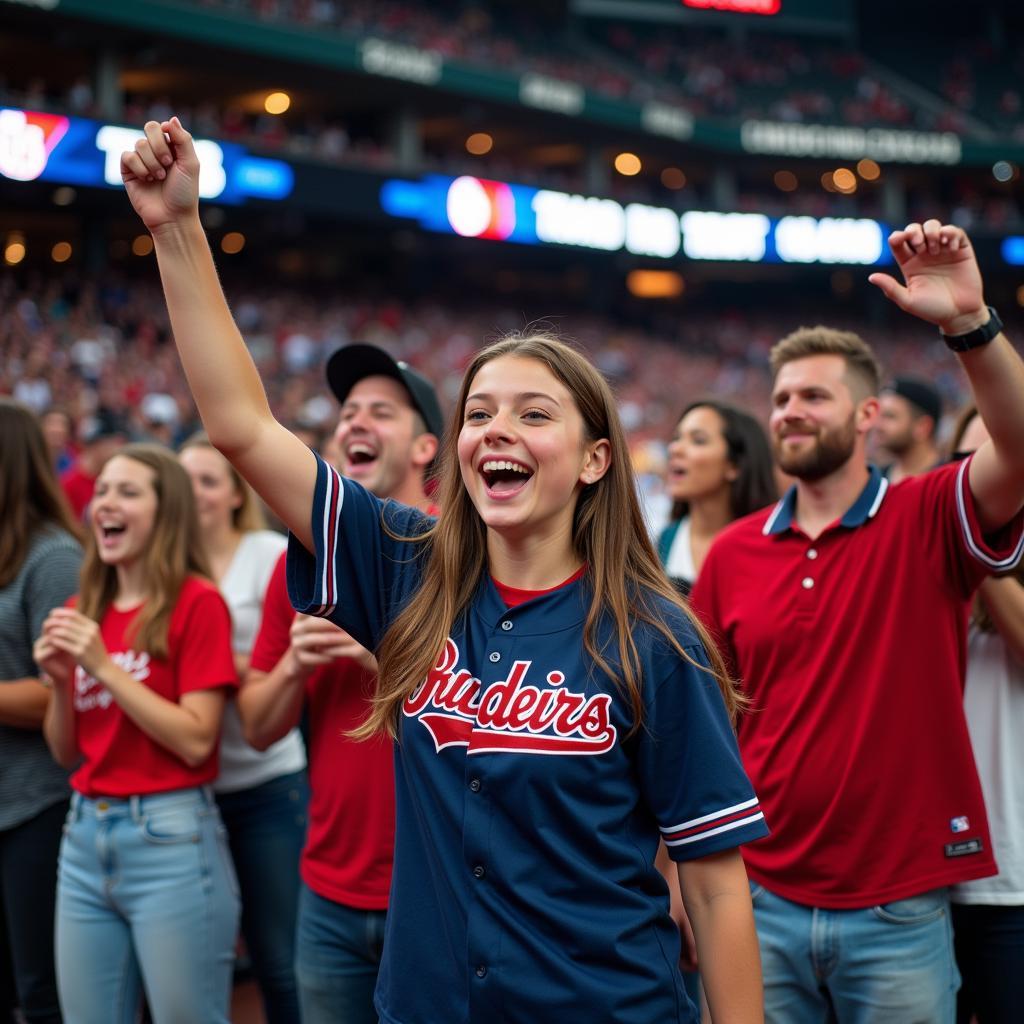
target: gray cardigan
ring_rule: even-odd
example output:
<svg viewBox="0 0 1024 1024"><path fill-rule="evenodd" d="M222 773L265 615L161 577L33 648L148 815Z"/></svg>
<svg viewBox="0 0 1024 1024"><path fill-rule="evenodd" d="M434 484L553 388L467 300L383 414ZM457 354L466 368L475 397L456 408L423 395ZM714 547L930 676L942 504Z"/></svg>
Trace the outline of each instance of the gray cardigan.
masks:
<svg viewBox="0 0 1024 1024"><path fill-rule="evenodd" d="M32 658L32 647L43 621L52 608L61 605L79 589L79 573L82 551L77 541L64 531L52 526L38 532L31 543L28 554L14 580L0 590L0 687L10 681L39 675ZM10 829L29 820L69 795L67 775L51 757L41 732L0 724L0 830Z"/></svg>

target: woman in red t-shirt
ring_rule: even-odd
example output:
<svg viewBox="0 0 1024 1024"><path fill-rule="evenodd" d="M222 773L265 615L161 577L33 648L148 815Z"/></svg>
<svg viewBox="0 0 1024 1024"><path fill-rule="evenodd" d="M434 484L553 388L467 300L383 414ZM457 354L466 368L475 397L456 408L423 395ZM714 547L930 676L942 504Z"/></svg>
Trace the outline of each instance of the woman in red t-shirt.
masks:
<svg viewBox="0 0 1024 1024"><path fill-rule="evenodd" d="M143 985L155 1020L226 1022L239 902L224 832L209 786L217 774L217 750L225 697L235 683L227 606L205 573L190 479L171 453L154 445L131 445L109 460L98 478L90 515L91 531L77 599L49 614L35 647L35 660L52 681L54 694L43 728L53 756L65 767L78 766L71 779L74 792L60 857L56 927L58 987L66 1024L126 1024L135 1020Z"/></svg>

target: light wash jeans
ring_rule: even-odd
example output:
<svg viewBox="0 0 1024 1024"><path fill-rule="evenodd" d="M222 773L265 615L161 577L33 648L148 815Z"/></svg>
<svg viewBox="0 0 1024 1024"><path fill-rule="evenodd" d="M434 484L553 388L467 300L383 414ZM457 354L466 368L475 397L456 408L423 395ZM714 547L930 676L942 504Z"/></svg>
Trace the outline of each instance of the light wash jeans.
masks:
<svg viewBox="0 0 1024 1024"><path fill-rule="evenodd" d="M941 889L879 906L852 910L829 910L804 906L781 898L756 883L750 883L764 976L766 1024L954 1024L960 979L954 959L948 889Z"/></svg>
<svg viewBox="0 0 1024 1024"><path fill-rule="evenodd" d="M154 1024L227 1024L239 909L238 889L224 830L212 794L205 788L123 799L73 797L60 854L57 895L56 942L58 987L65 1024L131 1024L136 1021L143 985Z"/></svg>
<svg viewBox="0 0 1024 1024"><path fill-rule="evenodd" d="M385 912L351 908L322 897L303 884L300 891L296 946L296 971L303 1024L377 1024L378 1018L373 1005L373 998L383 946Z"/></svg>

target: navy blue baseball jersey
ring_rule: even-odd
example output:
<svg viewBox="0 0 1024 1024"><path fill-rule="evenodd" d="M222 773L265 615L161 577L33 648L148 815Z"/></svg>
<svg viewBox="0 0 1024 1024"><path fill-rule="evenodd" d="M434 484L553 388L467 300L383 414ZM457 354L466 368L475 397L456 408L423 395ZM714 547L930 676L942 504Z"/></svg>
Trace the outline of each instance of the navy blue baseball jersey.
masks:
<svg viewBox="0 0 1024 1024"><path fill-rule="evenodd" d="M643 1024L698 1021L678 974L679 936L668 912L667 886L653 864L660 836L676 861L702 857L767 835L767 828L741 761L715 678L682 659L655 629L640 625L633 631L642 661L645 723L631 735L632 709L626 692L594 666L582 647L582 632L590 595L585 577L509 610L489 577L482 579L467 615L454 624L434 667L402 708L396 752L396 851L385 946L375 1000L384 1024L490 1023ZM420 583L426 545L408 542L432 521L413 508L382 502L320 461L313 510L315 559L292 538L288 556L289 593L297 610L328 616L371 650ZM706 666L705 652L682 613L666 602L663 610L691 658ZM611 626L603 624L601 640L612 640Z"/></svg>

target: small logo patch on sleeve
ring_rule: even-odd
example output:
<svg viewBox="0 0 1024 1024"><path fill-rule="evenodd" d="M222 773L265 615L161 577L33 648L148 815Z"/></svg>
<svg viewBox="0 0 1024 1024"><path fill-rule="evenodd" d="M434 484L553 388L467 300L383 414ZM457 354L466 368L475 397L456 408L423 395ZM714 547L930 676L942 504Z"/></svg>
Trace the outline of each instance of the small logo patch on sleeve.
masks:
<svg viewBox="0 0 1024 1024"><path fill-rule="evenodd" d="M970 827L968 816L958 816L951 819L950 824L950 828L953 833L959 833L967 831Z"/></svg>
<svg viewBox="0 0 1024 1024"><path fill-rule="evenodd" d="M945 844L944 849L946 858L952 858L976 854L983 852L983 844L981 839L977 838L969 839Z"/></svg>

